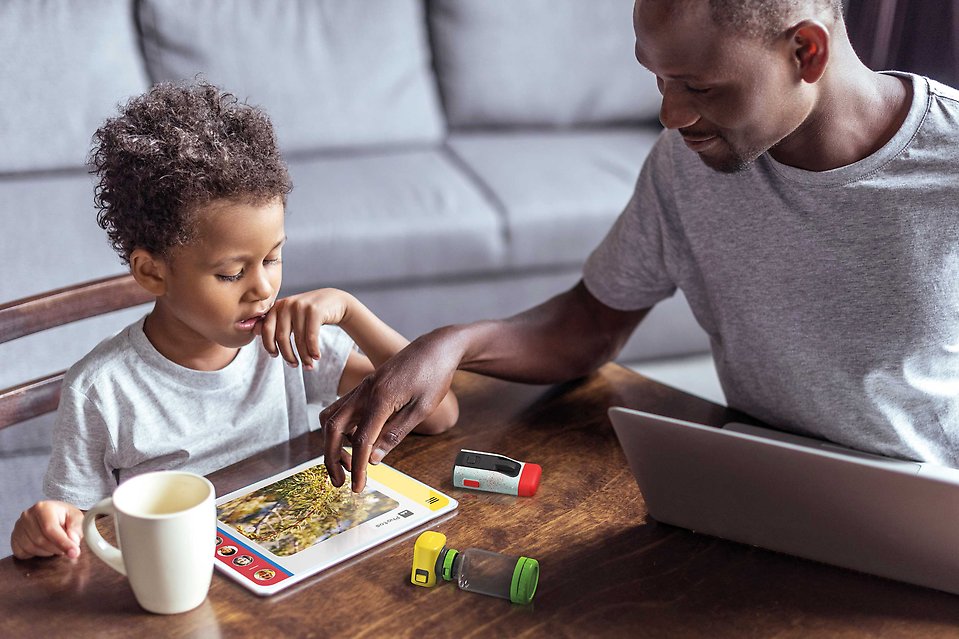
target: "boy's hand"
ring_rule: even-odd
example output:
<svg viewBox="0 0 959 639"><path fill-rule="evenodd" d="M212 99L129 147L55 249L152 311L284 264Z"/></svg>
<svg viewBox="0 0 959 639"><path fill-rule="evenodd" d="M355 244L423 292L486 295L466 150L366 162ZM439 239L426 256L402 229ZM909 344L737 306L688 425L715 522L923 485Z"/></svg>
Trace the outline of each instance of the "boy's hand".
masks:
<svg viewBox="0 0 959 639"><path fill-rule="evenodd" d="M36 557L63 556L76 559L80 553L80 542L82 535L83 512L71 504L58 501L40 501L22 513L15 525L11 538L11 545L14 556L21 560Z"/></svg>
<svg viewBox="0 0 959 639"><path fill-rule="evenodd" d="M331 324L338 325L345 322L354 299L350 294L337 289L327 288L279 299L259 325L259 330L264 347L273 356L281 355L288 364L295 368L301 360L305 368L312 369L315 361L321 358L318 336L321 326ZM295 344L295 352L291 339L291 335Z"/></svg>

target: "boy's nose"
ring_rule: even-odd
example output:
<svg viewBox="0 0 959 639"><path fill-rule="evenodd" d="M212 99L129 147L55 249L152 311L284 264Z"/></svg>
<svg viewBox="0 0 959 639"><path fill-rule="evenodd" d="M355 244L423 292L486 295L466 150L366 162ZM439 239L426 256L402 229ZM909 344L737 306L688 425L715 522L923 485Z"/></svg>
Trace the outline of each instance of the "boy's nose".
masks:
<svg viewBox="0 0 959 639"><path fill-rule="evenodd" d="M660 114L660 120L663 126L669 129L680 129L693 125L700 119L698 114L690 105L687 97L682 89L661 85L662 99Z"/></svg>
<svg viewBox="0 0 959 639"><path fill-rule="evenodd" d="M267 299L273 296L276 291L272 282L266 269L261 268L256 270L255 276L250 278L251 286L248 293L252 297L257 300Z"/></svg>

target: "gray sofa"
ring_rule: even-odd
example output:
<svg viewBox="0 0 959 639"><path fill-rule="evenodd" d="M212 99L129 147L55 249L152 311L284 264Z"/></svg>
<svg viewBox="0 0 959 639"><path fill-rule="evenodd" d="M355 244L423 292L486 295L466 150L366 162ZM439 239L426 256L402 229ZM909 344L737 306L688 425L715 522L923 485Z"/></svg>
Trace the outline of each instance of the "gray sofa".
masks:
<svg viewBox="0 0 959 639"><path fill-rule="evenodd" d="M289 199L283 291L289 293L330 285L349 289L409 338L442 324L511 314L569 287L578 279L583 260L605 233L628 198L643 160L658 134L656 80L632 60L631 0L86 0L6 0L0 6L0 240L3 250L0 303L124 270L95 221L92 178L84 167L92 132L125 98L145 91L153 82L204 77L270 113L295 184ZM0 346L0 388L68 366L101 339L145 312L141 307ZM0 432L0 479L5 487L0 505L0 540L5 539L16 513L37 498L49 442L49 418ZM705 351L709 343L679 296L658 306L621 356L636 359Z"/></svg>

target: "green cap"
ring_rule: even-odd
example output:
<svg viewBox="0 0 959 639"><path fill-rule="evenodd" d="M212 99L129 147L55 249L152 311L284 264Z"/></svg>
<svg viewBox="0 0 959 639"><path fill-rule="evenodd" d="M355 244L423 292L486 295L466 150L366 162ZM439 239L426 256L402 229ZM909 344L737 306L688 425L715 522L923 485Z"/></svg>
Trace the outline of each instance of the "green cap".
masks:
<svg viewBox="0 0 959 639"><path fill-rule="evenodd" d="M526 605L532 601L538 584L539 572L539 565L537 560L530 558L520 556L514 569L510 590L510 601L514 603Z"/></svg>
<svg viewBox="0 0 959 639"><path fill-rule="evenodd" d="M442 569L442 576L444 580L449 581L453 579L453 566L454 560L459 553L457 550L450 548L444 553Z"/></svg>

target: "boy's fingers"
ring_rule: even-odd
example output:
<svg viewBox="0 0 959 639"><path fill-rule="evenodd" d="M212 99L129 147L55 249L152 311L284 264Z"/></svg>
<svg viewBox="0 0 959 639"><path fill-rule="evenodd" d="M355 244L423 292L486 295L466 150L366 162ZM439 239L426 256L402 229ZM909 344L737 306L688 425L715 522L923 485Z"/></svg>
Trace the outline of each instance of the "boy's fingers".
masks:
<svg viewBox="0 0 959 639"><path fill-rule="evenodd" d="M319 360L321 356L319 345L319 333L323 326L317 313L312 311L304 325L303 330L300 336L304 341L306 347L306 351L301 351L301 355L305 361L312 363L313 360Z"/></svg>
<svg viewBox="0 0 959 639"><path fill-rule="evenodd" d="M80 542L83 537L83 531L82 526L84 518L84 513L77 509L72 509L67 512L64 528L68 537L73 543L73 548L67 550L67 555L74 558L80 555Z"/></svg>
<svg viewBox="0 0 959 639"><path fill-rule="evenodd" d="M288 313L278 313L276 321L276 344L280 354L291 366L296 366L298 361L295 355L290 341L292 330L291 321Z"/></svg>
<svg viewBox="0 0 959 639"><path fill-rule="evenodd" d="M11 549L14 556L18 559L27 559L32 556L26 551L14 536L11 540Z"/></svg>
<svg viewBox="0 0 959 639"><path fill-rule="evenodd" d="M311 323L308 318L312 313L312 308L307 308L305 318L301 315L296 318L293 327L293 335L296 348L300 360L306 368L312 368L313 360L309 350L309 338L311 330Z"/></svg>
<svg viewBox="0 0 959 639"><path fill-rule="evenodd" d="M47 537L44 531L32 517L22 518L23 525L21 529L22 533L19 537L22 547L33 556L46 556L59 555L63 553L56 543Z"/></svg>
<svg viewBox="0 0 959 639"><path fill-rule="evenodd" d="M62 523L58 521L45 521L41 523L40 532L40 539L34 539L37 544L50 549L57 554L66 554L73 550L77 549L78 545L70 536L65 528L66 522Z"/></svg>
<svg viewBox="0 0 959 639"><path fill-rule="evenodd" d="M265 350L275 357L278 355L275 339L276 313L271 311L260 322L260 336Z"/></svg>
<svg viewBox="0 0 959 639"><path fill-rule="evenodd" d="M47 551L38 547L30 539L11 539L11 547L16 558L21 559L28 559L34 557L47 557L55 555L56 553Z"/></svg>

